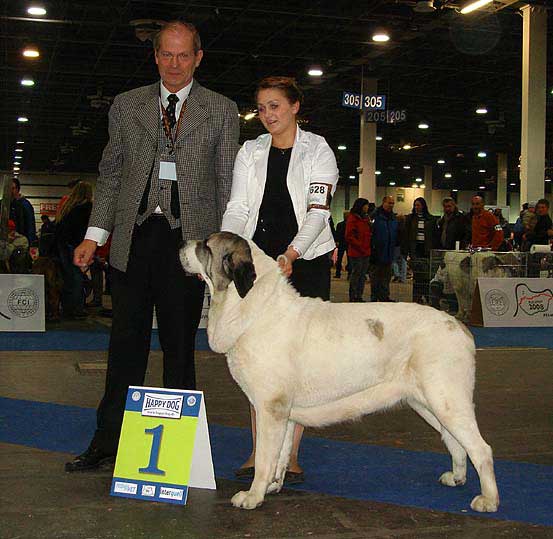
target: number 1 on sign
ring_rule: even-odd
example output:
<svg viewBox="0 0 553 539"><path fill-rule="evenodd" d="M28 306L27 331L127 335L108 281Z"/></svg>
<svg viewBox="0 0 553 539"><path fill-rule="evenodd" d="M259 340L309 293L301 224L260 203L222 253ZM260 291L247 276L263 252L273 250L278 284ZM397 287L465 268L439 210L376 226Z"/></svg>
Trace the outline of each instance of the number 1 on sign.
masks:
<svg viewBox="0 0 553 539"><path fill-rule="evenodd" d="M163 430L163 424L151 429L145 429L145 434L153 434L149 461L148 466L144 468L139 468L139 473L147 473L157 475L164 475L167 473L165 471L161 470L157 467L159 456L159 452Z"/></svg>

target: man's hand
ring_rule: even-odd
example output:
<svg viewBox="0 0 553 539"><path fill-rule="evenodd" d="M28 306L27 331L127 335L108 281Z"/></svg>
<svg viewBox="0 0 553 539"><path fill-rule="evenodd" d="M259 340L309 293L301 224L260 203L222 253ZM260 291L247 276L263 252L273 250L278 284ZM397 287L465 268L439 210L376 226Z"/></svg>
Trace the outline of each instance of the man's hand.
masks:
<svg viewBox="0 0 553 539"><path fill-rule="evenodd" d="M85 239L80 245L75 248L74 253L73 263L83 271L86 271L92 263L94 254L96 250L97 246L97 242L91 240Z"/></svg>

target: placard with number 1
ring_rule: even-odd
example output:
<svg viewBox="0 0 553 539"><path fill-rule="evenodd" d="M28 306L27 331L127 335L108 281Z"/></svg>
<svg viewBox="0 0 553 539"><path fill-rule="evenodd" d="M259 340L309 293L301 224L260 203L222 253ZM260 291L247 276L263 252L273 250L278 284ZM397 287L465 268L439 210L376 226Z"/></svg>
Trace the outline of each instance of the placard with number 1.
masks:
<svg viewBox="0 0 553 539"><path fill-rule="evenodd" d="M126 404L110 495L184 505L187 499L189 487L216 489L203 392L131 386L128 391Z"/></svg>

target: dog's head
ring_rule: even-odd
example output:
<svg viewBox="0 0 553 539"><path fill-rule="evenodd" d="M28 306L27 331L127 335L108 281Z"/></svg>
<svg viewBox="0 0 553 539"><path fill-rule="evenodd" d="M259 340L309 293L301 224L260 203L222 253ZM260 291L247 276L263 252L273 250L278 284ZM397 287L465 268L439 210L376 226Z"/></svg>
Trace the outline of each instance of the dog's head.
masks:
<svg viewBox="0 0 553 539"><path fill-rule="evenodd" d="M224 291L233 281L239 296L243 299L252 287L256 278L255 268L253 262L251 250L247 241L238 235L228 232L213 233L208 239L201 241L188 241L180 251L180 259L184 270L190 273L201 275L213 291Z"/></svg>

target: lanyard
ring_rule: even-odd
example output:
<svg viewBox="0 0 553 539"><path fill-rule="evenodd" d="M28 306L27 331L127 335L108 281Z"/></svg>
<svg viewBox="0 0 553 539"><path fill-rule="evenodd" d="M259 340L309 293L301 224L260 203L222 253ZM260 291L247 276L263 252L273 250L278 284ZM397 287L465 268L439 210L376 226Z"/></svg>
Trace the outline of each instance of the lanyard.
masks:
<svg viewBox="0 0 553 539"><path fill-rule="evenodd" d="M173 154L175 149L175 144L179 129L183 113L186 108L187 99L185 100L181 108L174 135L171 131L169 120L166 110L162 105L161 94L160 96L160 104L162 115L162 120L165 136L170 140L171 144L171 149L170 154Z"/></svg>

